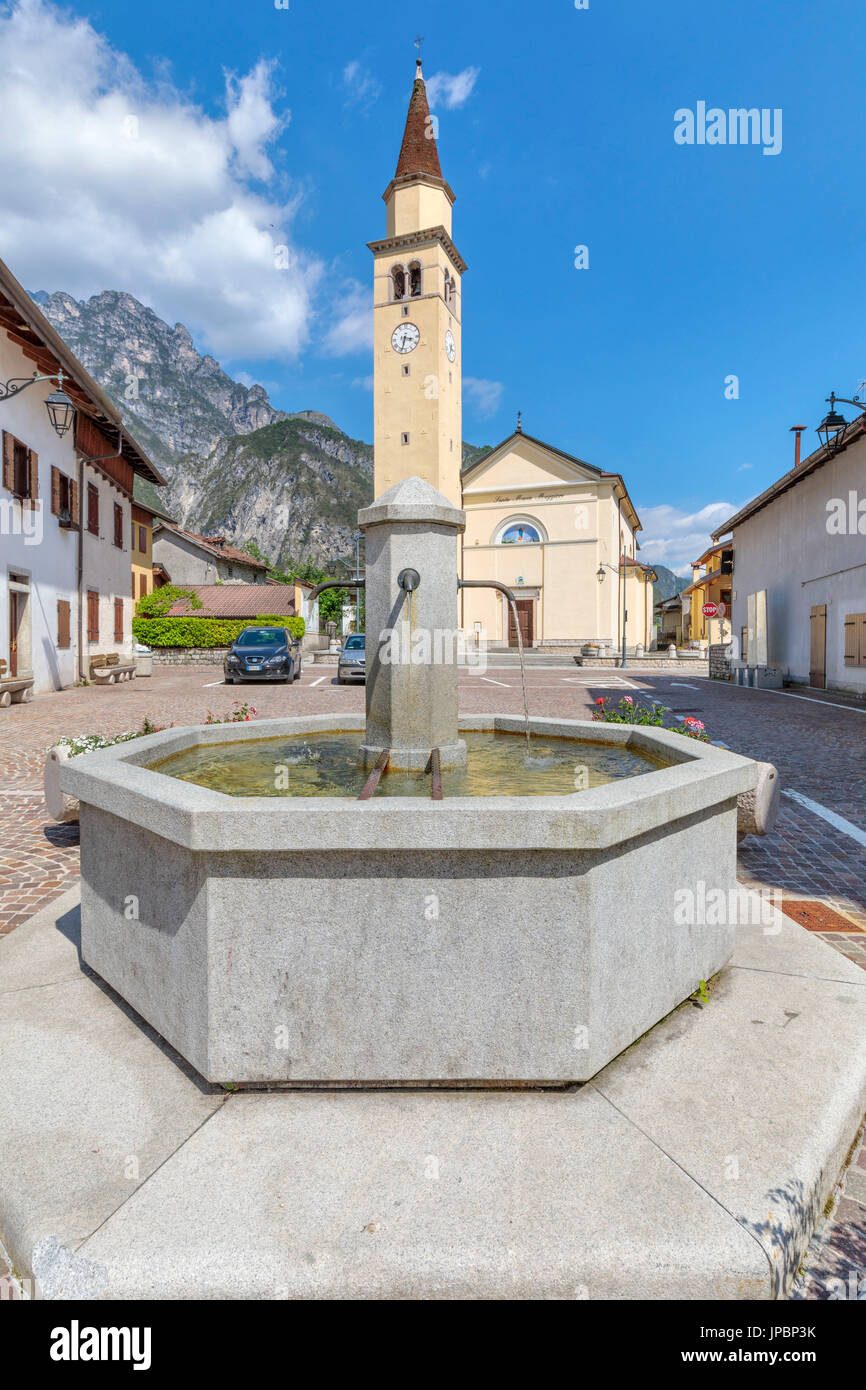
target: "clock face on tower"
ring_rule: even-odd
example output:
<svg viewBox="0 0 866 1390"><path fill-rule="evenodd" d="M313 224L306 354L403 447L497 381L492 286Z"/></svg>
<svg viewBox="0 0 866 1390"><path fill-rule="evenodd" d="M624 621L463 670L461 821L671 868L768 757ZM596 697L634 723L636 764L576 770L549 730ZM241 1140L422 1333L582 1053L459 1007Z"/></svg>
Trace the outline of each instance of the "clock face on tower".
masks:
<svg viewBox="0 0 866 1390"><path fill-rule="evenodd" d="M417 326L411 323L401 323L394 331L391 338L392 349L401 354L406 354L415 349L420 341L420 332Z"/></svg>
<svg viewBox="0 0 866 1390"><path fill-rule="evenodd" d="M453 334L449 328L445 335L445 343L446 353L449 361L454 362L456 355L456 348Z"/></svg>

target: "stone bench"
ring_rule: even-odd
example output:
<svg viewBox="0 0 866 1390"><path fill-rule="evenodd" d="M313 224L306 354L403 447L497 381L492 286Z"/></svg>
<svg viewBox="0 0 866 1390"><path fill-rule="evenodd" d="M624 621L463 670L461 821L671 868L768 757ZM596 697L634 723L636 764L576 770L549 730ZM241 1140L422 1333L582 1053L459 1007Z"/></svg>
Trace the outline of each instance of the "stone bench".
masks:
<svg viewBox="0 0 866 1390"><path fill-rule="evenodd" d="M33 697L34 677L32 673L24 673L14 676L8 675L8 663L0 658L0 707L7 707L13 703L28 703Z"/></svg>
<svg viewBox="0 0 866 1390"><path fill-rule="evenodd" d="M135 678L136 672L136 661L122 662L118 653L102 654L90 657L90 678L96 685L112 684Z"/></svg>

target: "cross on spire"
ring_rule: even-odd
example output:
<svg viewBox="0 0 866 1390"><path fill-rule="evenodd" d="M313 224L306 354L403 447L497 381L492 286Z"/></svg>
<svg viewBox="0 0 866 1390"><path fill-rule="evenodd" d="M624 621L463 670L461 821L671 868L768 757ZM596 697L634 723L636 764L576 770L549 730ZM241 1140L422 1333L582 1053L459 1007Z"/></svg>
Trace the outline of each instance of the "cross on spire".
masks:
<svg viewBox="0 0 866 1390"><path fill-rule="evenodd" d="M421 50L421 46L425 38L419 34L414 42L414 44L418 51L417 65L420 69L422 60Z"/></svg>

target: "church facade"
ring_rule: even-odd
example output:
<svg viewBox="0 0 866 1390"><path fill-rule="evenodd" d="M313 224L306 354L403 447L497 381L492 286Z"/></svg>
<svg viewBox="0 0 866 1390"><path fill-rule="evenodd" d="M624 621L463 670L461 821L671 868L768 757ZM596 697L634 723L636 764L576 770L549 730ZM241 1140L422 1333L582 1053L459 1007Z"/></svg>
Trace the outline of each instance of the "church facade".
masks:
<svg viewBox="0 0 866 1390"><path fill-rule="evenodd" d="M570 647L593 641L617 650L625 637L628 648L653 641L653 570L637 559L639 520L621 475L598 468L522 432L521 428L483 456L462 467L462 278L467 268L452 238L453 191L443 177L419 59L395 176L385 191L386 237L368 244L374 256L374 488L376 497L405 477L421 475L467 514L461 550L461 577L467 580L497 580L516 591L517 620L500 594L489 590L461 590L460 622L467 635L500 647L517 645L517 622L527 646Z"/></svg>

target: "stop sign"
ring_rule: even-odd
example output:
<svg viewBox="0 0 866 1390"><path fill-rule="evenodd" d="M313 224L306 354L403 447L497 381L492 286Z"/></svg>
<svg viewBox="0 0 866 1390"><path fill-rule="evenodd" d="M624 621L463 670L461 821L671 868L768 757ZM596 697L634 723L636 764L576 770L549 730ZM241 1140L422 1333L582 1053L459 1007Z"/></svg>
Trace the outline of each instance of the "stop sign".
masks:
<svg viewBox="0 0 866 1390"><path fill-rule="evenodd" d="M710 601L703 604L702 609L703 615L711 618L716 616L719 608L715 602Z"/></svg>

